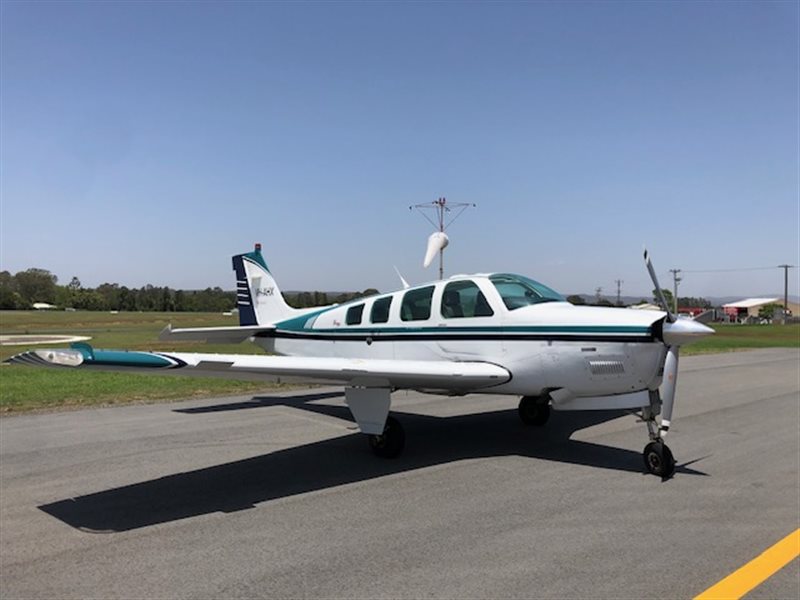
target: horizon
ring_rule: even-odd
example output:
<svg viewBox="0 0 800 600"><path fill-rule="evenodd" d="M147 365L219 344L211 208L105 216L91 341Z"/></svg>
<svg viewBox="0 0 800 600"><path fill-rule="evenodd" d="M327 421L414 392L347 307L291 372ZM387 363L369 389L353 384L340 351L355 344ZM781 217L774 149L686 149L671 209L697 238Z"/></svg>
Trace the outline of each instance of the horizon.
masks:
<svg viewBox="0 0 800 600"><path fill-rule="evenodd" d="M78 275L82 288L87 289L95 289L101 285L116 285L130 289L140 289L148 285L162 288L166 287L175 291L196 292L201 292L207 289L219 288L226 293L232 293L236 291L234 280L227 285L202 285L198 287L183 288L167 283L157 283L149 282L139 285L129 285L122 281L104 281L91 285L85 283ZM398 285L384 289L377 288L373 286L357 289L325 289L312 287L301 289L284 289L278 280L281 293L285 295L319 292L330 296L340 294L359 293L369 289L378 289L378 293L383 294L391 293L402 290L402 286ZM701 298L713 302L737 299L760 298L777 298L782 301L784 297L783 293L721 294L714 294L699 296L688 294L682 294L679 286L679 298L692 297ZM620 296L623 303L629 304L644 300L654 303L654 298L652 292L639 294L633 293L625 293ZM596 293L578 292L567 292L555 290L565 297L574 296L580 296L589 301L596 297ZM57 279L57 285L66 286L72 277L63 279L56 274L51 272ZM616 293L602 293L600 297L604 300L612 301L616 300ZM411 288L437 282L438 278L416 283L411 283ZM800 303L800 296L789 293L788 298L791 303ZM664 287L666 291L672 293L672 287ZM445 280L450 277L445 273Z"/></svg>

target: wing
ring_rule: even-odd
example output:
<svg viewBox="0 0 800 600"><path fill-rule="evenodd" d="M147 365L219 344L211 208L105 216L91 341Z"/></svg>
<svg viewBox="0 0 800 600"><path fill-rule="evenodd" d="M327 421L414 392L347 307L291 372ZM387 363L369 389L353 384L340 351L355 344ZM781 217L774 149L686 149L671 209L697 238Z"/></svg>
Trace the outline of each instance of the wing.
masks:
<svg viewBox="0 0 800 600"><path fill-rule="evenodd" d="M335 383L371 387L387 387L461 393L499 385L510 380L512 376L504 367L484 362L424 361L405 360L270 356L258 355L144 352L132 351L96 350L87 344L75 344L71 349L47 349L31 350L6 359L7 363L66 368L138 372L156 374L192 375L267 381L292 381L314 383Z"/></svg>

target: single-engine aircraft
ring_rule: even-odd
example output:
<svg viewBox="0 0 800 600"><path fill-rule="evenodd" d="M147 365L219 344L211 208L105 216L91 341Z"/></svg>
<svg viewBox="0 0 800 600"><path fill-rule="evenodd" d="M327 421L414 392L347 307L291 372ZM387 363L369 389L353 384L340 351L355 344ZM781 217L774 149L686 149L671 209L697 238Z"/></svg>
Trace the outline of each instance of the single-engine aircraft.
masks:
<svg viewBox="0 0 800 600"><path fill-rule="evenodd" d="M6 362L68 368L157 372L344 384L347 406L375 454L388 458L398 457L404 448L405 435L399 420L389 415L392 391L403 389L454 396L476 393L520 395L518 415L526 425L543 426L552 410L628 410L640 416L647 426L650 440L642 453L647 471L666 479L674 473L675 460L663 440L670 427L677 380L679 347L714 331L692 320L678 319L668 308L646 249L644 258L664 312L572 305L552 289L527 277L508 273L463 275L330 306L296 310L287 305L261 252L261 244L256 244L254 251L233 256L240 324L236 327L164 329L160 340L199 340L235 343L250 339L272 355L257 355L99 350L80 342L67 349L32 350L12 357Z"/></svg>

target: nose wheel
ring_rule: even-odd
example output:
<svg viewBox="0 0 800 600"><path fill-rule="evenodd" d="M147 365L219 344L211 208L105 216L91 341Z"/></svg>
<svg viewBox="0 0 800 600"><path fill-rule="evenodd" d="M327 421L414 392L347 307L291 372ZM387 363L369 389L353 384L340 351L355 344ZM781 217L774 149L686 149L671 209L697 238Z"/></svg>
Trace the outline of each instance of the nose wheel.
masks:
<svg viewBox="0 0 800 600"><path fill-rule="evenodd" d="M668 446L665 445L661 439L648 443L643 452L644 463L647 470L652 474L660 477L664 480L669 479L674 474L675 468L675 460Z"/></svg>

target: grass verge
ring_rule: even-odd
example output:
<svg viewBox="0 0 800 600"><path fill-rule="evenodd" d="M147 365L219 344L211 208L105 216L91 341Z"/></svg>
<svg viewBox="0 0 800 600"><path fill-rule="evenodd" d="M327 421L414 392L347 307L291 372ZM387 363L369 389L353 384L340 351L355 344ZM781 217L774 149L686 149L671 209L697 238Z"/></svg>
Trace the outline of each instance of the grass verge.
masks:
<svg viewBox="0 0 800 600"><path fill-rule="evenodd" d="M715 335L707 337L695 343L681 349L681 355L687 355L715 353L774 347L800 348L800 324L781 325L777 324L766 325L716 324L710 325L715 331Z"/></svg>
<svg viewBox="0 0 800 600"><path fill-rule="evenodd" d="M7 414L32 410L183 399L225 395L248 394L288 387L274 383L178 376L155 376L140 374L97 372L63 369L40 369L23 366L2 364L0 368L0 413ZM238 318L215 313L136 313L28 311L0 311L0 334L58 334L91 336L89 343L98 348L164 351L258 354L264 351L249 342L238 344L213 344L158 341L158 333L169 323L176 327L236 326ZM0 361L27 349L49 347L45 345L27 346L0 346ZM64 348L67 344L52 344Z"/></svg>

